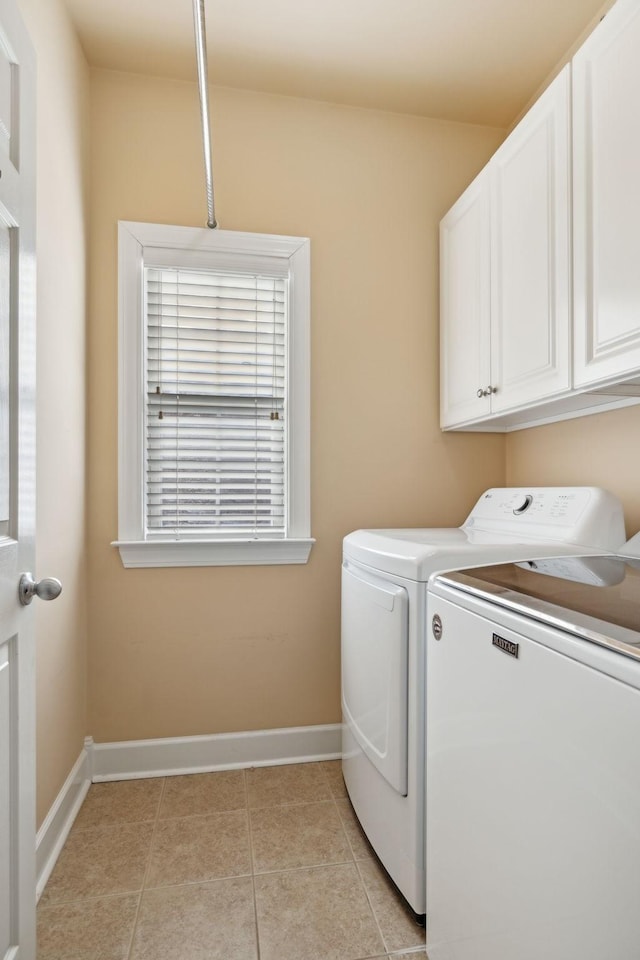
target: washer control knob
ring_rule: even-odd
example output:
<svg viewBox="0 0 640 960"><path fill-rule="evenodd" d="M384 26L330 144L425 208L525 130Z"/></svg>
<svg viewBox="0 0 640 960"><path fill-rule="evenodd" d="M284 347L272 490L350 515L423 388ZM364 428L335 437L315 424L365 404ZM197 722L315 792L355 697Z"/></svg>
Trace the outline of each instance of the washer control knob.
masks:
<svg viewBox="0 0 640 960"><path fill-rule="evenodd" d="M521 504L513 510L513 515L519 515L525 512L530 506L533 501L532 495L527 494Z"/></svg>

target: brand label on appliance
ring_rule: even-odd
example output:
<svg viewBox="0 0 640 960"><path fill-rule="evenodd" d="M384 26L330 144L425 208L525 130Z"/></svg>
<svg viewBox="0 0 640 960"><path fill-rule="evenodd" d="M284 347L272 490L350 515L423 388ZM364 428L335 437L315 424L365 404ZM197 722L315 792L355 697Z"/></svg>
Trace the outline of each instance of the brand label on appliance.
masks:
<svg viewBox="0 0 640 960"><path fill-rule="evenodd" d="M519 644L504 638L494 633L492 636L492 644L501 650L514 658L518 658L519 654Z"/></svg>

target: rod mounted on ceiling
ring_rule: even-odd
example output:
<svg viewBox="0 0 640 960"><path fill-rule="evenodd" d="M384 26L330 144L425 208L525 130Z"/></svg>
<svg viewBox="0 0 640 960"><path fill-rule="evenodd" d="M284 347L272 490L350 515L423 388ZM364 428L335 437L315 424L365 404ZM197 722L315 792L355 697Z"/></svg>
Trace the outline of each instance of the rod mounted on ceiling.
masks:
<svg viewBox="0 0 640 960"><path fill-rule="evenodd" d="M197 68L200 103L207 201L207 226L212 229L218 226L215 215L211 142L209 116L208 91L208 78L204 0L193 0L194 24Z"/></svg>

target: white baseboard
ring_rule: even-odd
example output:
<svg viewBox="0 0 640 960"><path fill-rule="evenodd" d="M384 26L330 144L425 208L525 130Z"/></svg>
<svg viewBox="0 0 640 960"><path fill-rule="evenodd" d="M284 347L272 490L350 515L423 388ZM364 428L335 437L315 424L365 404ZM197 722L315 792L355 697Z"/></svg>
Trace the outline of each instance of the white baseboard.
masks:
<svg viewBox="0 0 640 960"><path fill-rule="evenodd" d="M278 765L341 758L341 724L324 725L188 737L92 744L92 766L94 782L165 776L226 770L252 766Z"/></svg>
<svg viewBox="0 0 640 960"><path fill-rule="evenodd" d="M92 744L91 738L86 738L84 747L36 835L36 899L39 900L70 830L88 791L91 781L91 766Z"/></svg>

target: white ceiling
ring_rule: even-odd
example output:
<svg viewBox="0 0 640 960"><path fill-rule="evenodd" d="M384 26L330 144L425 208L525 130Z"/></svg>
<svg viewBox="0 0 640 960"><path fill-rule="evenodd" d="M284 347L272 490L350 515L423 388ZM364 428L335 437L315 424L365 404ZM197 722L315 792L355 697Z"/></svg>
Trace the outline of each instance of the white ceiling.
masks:
<svg viewBox="0 0 640 960"><path fill-rule="evenodd" d="M205 0L210 83L448 119L506 126L516 117L560 59L603 7L603 0L353 0ZM185 79L195 79L192 0L66 0L89 62L99 67Z"/></svg>

